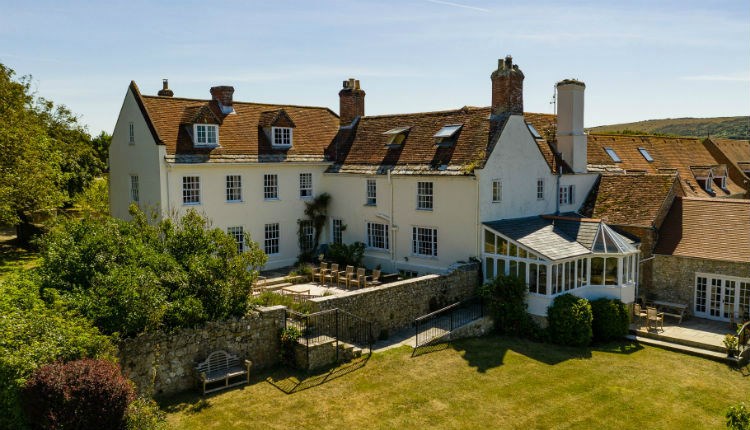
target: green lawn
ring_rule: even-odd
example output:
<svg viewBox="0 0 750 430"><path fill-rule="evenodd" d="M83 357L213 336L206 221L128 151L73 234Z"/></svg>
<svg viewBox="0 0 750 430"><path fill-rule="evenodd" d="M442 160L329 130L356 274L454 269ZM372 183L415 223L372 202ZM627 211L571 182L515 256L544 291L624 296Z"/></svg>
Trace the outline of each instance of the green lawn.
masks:
<svg viewBox="0 0 750 430"><path fill-rule="evenodd" d="M205 398L192 394L166 400L161 404L168 412L170 427L182 429L267 428L441 428L724 428L724 412L730 405L750 400L750 380L747 369L733 370L722 364L654 348L628 343L610 345L600 348L572 349L502 337L463 340L412 358L410 347L395 349L316 375L289 372L281 369L255 375L251 385Z"/></svg>
<svg viewBox="0 0 750 430"><path fill-rule="evenodd" d="M39 262L39 255L34 252L30 252L16 247L8 237L2 235L3 231L0 231L0 279L12 273L28 270L37 266Z"/></svg>

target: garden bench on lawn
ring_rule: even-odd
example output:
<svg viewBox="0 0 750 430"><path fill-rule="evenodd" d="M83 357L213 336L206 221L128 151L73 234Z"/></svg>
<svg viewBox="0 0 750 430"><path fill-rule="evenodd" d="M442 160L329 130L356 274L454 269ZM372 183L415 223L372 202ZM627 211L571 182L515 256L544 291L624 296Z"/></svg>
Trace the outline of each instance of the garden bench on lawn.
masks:
<svg viewBox="0 0 750 430"><path fill-rule="evenodd" d="M252 362L248 360L244 360L244 367L242 362L236 355L232 355L227 352L222 350L211 352L206 360L197 364L195 369L203 385L203 395L211 392L249 383L250 373L250 369ZM224 382L224 385L215 388L207 389L207 385L217 382ZM235 379L242 376L242 380ZM230 381L234 378L234 382Z"/></svg>

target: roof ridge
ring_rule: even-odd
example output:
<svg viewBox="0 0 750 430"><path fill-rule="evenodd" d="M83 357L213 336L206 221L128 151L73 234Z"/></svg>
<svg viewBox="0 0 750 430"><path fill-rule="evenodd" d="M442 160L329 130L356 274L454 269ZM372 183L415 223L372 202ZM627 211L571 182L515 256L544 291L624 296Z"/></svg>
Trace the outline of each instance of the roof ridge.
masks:
<svg viewBox="0 0 750 430"><path fill-rule="evenodd" d="M702 142L704 138L697 137L681 136L664 136L645 134L628 134L612 133L591 131L587 134L590 136L618 137L626 138L630 137L651 138L661 139L680 140L689 140L698 141Z"/></svg>
<svg viewBox="0 0 750 430"><path fill-rule="evenodd" d="M377 115L365 116L361 119L372 119L400 117L419 116L428 116L451 113L458 113L465 110L472 111L489 110L491 107L475 107L465 106L457 109L441 110L437 111L415 112L407 113L389 114Z"/></svg>
<svg viewBox="0 0 750 430"><path fill-rule="evenodd" d="M300 105L288 104L266 103L255 102L233 101L233 104L264 106L281 108L286 107L327 110L337 116L331 109L325 106L318 106ZM200 102L208 103L214 100L209 99L203 99L183 97L168 97L149 95L142 95L142 97L146 98L162 100L180 100Z"/></svg>

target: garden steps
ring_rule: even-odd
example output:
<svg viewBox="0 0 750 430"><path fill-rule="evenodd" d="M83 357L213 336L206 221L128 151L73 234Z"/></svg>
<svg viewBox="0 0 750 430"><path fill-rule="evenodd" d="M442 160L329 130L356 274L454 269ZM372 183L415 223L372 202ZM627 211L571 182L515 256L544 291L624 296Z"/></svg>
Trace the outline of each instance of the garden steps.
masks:
<svg viewBox="0 0 750 430"><path fill-rule="evenodd" d="M679 342L691 343L695 343L679 339L664 337L664 340L655 338L655 336L643 336L644 333L638 331L638 335L632 334L627 335L626 338L644 344L672 351L708 359L715 361L734 365L738 362L737 358L727 356L725 351L720 352L704 347L711 345L692 346Z"/></svg>

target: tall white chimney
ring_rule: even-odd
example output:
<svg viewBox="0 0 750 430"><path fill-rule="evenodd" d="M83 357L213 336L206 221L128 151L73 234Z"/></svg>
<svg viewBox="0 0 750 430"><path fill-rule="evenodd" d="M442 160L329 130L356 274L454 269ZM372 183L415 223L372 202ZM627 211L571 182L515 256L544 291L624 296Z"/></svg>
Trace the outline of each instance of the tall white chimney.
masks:
<svg viewBox="0 0 750 430"><path fill-rule="evenodd" d="M584 131L584 99L585 83L572 79L567 79L557 83L557 147L561 154L563 159L572 169L576 173L585 173L587 169L587 137Z"/></svg>

